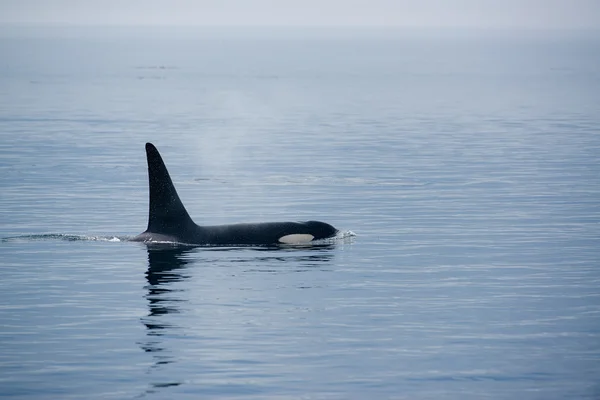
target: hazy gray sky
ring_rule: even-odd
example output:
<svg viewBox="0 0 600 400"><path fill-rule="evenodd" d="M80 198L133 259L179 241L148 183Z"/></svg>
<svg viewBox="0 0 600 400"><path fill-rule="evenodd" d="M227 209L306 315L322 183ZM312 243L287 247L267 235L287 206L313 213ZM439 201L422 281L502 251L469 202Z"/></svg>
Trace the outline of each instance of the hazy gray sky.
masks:
<svg viewBox="0 0 600 400"><path fill-rule="evenodd" d="M203 25L207 26L222 25L318 25L329 26L470 27L509 28L600 28L600 0L365 0L0 0L0 24L118 24Z"/></svg>

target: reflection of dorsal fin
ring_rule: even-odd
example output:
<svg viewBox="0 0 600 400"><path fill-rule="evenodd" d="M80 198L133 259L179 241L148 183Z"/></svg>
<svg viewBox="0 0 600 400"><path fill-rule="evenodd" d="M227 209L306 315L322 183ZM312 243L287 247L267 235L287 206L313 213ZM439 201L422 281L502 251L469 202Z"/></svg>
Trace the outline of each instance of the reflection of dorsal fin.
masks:
<svg viewBox="0 0 600 400"><path fill-rule="evenodd" d="M149 214L147 232L168 234L182 231L187 227L194 224L188 213L182 203L173 184L166 167L158 151L154 145L150 143L146 143L146 150L148 167L149 185Z"/></svg>

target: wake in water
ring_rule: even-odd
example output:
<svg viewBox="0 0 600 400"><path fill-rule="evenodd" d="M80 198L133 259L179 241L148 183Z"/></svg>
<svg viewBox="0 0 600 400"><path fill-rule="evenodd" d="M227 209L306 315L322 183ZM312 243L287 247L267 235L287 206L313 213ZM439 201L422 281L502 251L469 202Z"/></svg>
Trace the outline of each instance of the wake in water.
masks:
<svg viewBox="0 0 600 400"><path fill-rule="evenodd" d="M2 242L23 241L39 241L48 240L71 241L91 241L114 242L128 241L132 238L128 236L100 236L78 235L70 234L50 233L48 234L22 235L18 236L6 237L1 239Z"/></svg>

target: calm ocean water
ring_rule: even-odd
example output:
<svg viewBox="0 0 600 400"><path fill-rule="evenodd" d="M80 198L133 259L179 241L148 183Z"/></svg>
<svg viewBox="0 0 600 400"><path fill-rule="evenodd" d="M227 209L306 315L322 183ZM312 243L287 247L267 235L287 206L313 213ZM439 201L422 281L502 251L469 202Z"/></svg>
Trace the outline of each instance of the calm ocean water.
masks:
<svg viewBox="0 0 600 400"><path fill-rule="evenodd" d="M324 399L599 399L600 390L600 35L581 32L353 31L48 28L3 28L0 32L0 353L0 397L15 399L96 399L301 398ZM199 224L318 219L358 235L330 246L310 248L152 248L125 240L145 229L148 209L144 142L155 142L191 215Z"/></svg>

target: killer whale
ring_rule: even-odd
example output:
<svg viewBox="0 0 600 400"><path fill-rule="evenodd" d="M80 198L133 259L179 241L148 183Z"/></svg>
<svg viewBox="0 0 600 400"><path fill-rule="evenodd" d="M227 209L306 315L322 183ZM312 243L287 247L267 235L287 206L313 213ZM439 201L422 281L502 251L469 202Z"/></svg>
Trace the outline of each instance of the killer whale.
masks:
<svg viewBox="0 0 600 400"><path fill-rule="evenodd" d="M339 231L329 224L319 221L285 222L246 223L227 225L205 226L197 225L192 219L185 208L177 192L162 158L155 146L151 143L145 143L148 168L149 194L149 206L148 223L146 231L133 238L132 241L147 242L174 242L192 245L265 245L288 244L303 244L322 239L333 238Z"/></svg>

